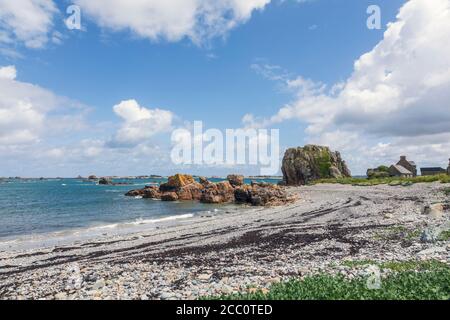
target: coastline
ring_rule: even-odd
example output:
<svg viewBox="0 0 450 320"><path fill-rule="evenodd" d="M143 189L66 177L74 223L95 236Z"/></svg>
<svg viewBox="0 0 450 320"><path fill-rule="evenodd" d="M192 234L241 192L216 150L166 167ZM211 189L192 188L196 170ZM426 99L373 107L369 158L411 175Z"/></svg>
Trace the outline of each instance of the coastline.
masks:
<svg viewBox="0 0 450 320"><path fill-rule="evenodd" d="M347 276L357 276L362 270L342 267L342 262L350 260L399 261L435 259L447 263L450 249L448 240L437 243L422 243L418 237L408 237L408 233L448 222L448 212L443 218L435 220L422 213L425 205L449 200L440 190L449 184L430 183L407 186L361 186L320 184L312 186L287 188L289 193L298 195L300 199L295 203L279 207L244 209L216 215L189 218L178 224L138 231L124 235L102 236L57 246L45 246L24 250L8 250L0 252L0 299L195 299L200 297L241 292L252 286L266 290L274 283L319 272L343 273ZM394 231L401 227L403 232Z"/></svg>

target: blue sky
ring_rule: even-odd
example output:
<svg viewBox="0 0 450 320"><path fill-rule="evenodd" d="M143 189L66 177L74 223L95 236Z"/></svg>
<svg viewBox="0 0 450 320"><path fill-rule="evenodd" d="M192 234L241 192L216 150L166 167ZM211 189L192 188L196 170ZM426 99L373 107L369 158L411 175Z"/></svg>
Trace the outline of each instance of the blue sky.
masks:
<svg viewBox="0 0 450 320"><path fill-rule="evenodd" d="M129 159L130 150L120 150L121 156L110 154L110 150L100 150L95 159L84 158L77 153L70 156L67 150L78 149L81 140L85 149L92 140L97 148L107 148L103 145L115 135L123 120L113 111L113 107L123 101L134 99L143 108L169 110L173 115L172 128L182 126L194 120L202 120L207 127L223 129L243 127L242 118L250 113L259 121L273 117L283 107L311 97L298 97L298 93L285 83L300 78L327 85L327 90L339 83L349 82L355 72L354 63L365 53L373 52L376 45L383 41L388 22L395 22L400 8L405 5L406 0L366 0L256 1L251 12L229 18L230 11L222 14L237 24L233 28L218 31L213 35L197 40L190 29L173 39L170 31L157 34L157 39L148 34L148 26L127 25L126 21L111 22L117 17L113 11L105 18L94 5L82 0L73 2L80 4L82 30L68 30L64 25L65 9L72 2L54 1L54 8L42 7L42 0L25 0L30 2L51 16L51 24L46 24L42 33L48 38L30 46L30 39L14 30L14 26L0 13L0 31L7 35L7 40L0 42L0 67L13 66L18 74L13 80L34 85L50 92L57 98L65 97L68 101L57 101L51 111L43 110L47 127L58 121L58 116L75 117L79 124L69 132L47 133L42 127L34 133L39 137L16 145L12 143L4 144L0 176L20 175L27 176L88 174L92 171L102 174L142 174L157 171L167 175L179 169L167 165L164 155L159 155L161 161L148 166L142 164L143 158ZM345 121L345 137L366 141L375 149L364 150L372 160L363 160L350 148L341 149L356 173L363 173L366 167L386 161L395 161L399 151L409 152L414 157L420 153L416 150L374 150L380 145L405 145L407 134L390 132L389 128L380 129L380 123L368 124L368 130L357 128ZM327 132L311 133L317 121L308 115L297 115L269 122L268 128L279 128L282 148L319 141L336 148L342 146L331 139L329 143L323 139ZM367 7L372 4L380 5L382 16L382 30L370 30L366 27ZM159 134L150 134L147 147L156 148L163 154L170 147L170 131L161 130ZM49 150L61 150L52 161L44 155L34 158L19 149L31 146ZM447 146L441 146L437 153L440 159L423 159L423 164L434 164L444 166L450 153ZM427 132L425 128L412 136L421 137L443 135L446 131ZM231 168L189 168L195 173L211 173ZM275 79L263 72L269 68L282 77ZM422 0L412 0L418 10L427 5ZM101 159L105 155L121 161L119 166L110 158ZM329 103L339 108L340 102L335 99ZM177 18L177 10L171 10L170 15ZM341 124L334 122L333 126L341 131ZM253 169L245 168L246 173L254 173ZM411 113L414 119L417 113L415 108ZM439 0L444 7L449 2ZM443 101L448 102L448 96L442 96ZM159 1L150 1L157 7ZM347 146L354 142L349 138ZM3 5L3 9L14 10ZM441 36L448 36L449 30ZM442 102L432 102L440 106Z"/></svg>

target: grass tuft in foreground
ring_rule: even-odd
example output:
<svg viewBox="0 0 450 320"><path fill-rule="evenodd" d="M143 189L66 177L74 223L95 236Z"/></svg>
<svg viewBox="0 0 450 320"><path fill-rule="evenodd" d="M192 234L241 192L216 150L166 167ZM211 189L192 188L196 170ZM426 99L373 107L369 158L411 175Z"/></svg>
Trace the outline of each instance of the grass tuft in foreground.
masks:
<svg viewBox="0 0 450 320"><path fill-rule="evenodd" d="M431 176L421 176L409 178L390 177L382 178L375 178L371 179L365 178L349 178L327 179L320 179L313 182L315 184L325 183L340 184L349 184L359 186L370 186L384 184L388 184L394 186L408 186L417 183L428 183L437 182L446 183L450 183L450 176L446 174Z"/></svg>
<svg viewBox="0 0 450 320"><path fill-rule="evenodd" d="M217 297L215 299L230 300L450 300L450 267L444 263L432 262L417 262L392 262L384 266L399 271L383 279L380 288L375 290L367 288L367 278L346 279L342 276L335 276L324 274L307 277L302 280L294 280L273 285L266 295L262 291Z"/></svg>

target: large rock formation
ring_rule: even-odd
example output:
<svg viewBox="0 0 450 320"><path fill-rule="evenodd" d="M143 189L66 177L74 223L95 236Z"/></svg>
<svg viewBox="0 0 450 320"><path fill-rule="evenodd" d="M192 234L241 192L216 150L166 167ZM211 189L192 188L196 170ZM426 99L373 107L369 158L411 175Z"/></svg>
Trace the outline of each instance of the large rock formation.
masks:
<svg viewBox="0 0 450 320"><path fill-rule="evenodd" d="M214 204L235 202L245 204L250 204L254 206L260 206L279 205L293 201L282 187L270 184L264 184L252 183L252 185L245 185L243 176L230 175L227 181L213 183L204 178L200 178L200 183L195 181L192 176L178 174L169 178L168 182L158 186L147 186L143 189L129 191L126 196L140 197L144 198L159 199L163 201L199 201L205 203L214 203Z"/></svg>
<svg viewBox="0 0 450 320"><path fill-rule="evenodd" d="M334 178L351 177L351 173L344 161L343 161L339 152L332 152L328 147L312 145L307 145L304 147L292 148L287 150L284 156L282 164L283 180L284 184L289 185L303 185L315 180L323 178Z"/></svg>

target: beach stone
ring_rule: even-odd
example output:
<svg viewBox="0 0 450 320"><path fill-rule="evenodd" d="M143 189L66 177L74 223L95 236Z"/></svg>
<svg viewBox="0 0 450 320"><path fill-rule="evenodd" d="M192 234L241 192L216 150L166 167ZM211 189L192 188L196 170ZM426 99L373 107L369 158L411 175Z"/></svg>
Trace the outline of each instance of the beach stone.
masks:
<svg viewBox="0 0 450 320"><path fill-rule="evenodd" d="M422 232L420 240L424 243L435 243L438 239L440 234L440 230L437 228L433 229L429 228Z"/></svg>
<svg viewBox="0 0 450 320"><path fill-rule="evenodd" d="M104 279L100 279L98 280L94 283L94 284L92 288L94 290L98 290L103 288L106 284Z"/></svg>
<svg viewBox="0 0 450 320"><path fill-rule="evenodd" d="M203 273L205 274L201 274L197 276L197 279L201 281L209 281L211 279L212 275L213 274L207 273Z"/></svg>
<svg viewBox="0 0 450 320"><path fill-rule="evenodd" d="M67 298L67 293L63 292L59 292L61 293L58 293L53 297L57 300L66 300Z"/></svg>
<svg viewBox="0 0 450 320"><path fill-rule="evenodd" d="M440 219L443 217L444 213L444 205L441 203L436 203L438 204L434 204L427 206L424 207L423 213L429 217L433 219Z"/></svg>
<svg viewBox="0 0 450 320"><path fill-rule="evenodd" d="M174 294L170 292L163 292L160 296L161 299L164 300L168 300L173 298L174 296Z"/></svg>

